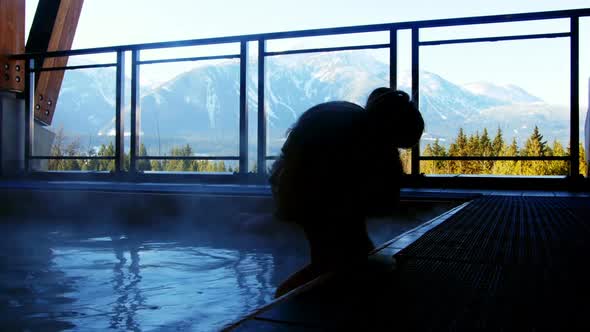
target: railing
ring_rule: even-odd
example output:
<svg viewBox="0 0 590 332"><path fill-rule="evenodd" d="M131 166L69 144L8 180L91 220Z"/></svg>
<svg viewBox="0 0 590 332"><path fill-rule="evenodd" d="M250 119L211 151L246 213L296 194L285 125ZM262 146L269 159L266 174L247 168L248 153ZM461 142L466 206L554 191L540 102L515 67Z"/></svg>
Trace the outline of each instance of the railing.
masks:
<svg viewBox="0 0 590 332"><path fill-rule="evenodd" d="M590 9L572 10L432 20L322 29L296 31L153 43L15 55L12 58L26 60L25 94L26 114L25 163L27 172L32 172L31 161L36 159L69 158L115 160L115 173L136 174L138 161L146 159L213 160L239 160L240 175L248 173L248 159L247 72L248 46L255 42L258 48L257 61L257 98L258 102L257 125L257 175L264 176L266 162L277 157L267 155L267 116L265 109L266 59L274 56L309 53L377 49L389 49L390 87L397 87L398 48L398 32L402 30L411 31L411 61L412 85L411 92L414 102L419 105L420 99L419 89L420 53L421 48L437 45L475 43L548 38L570 38L570 154L566 156L509 157L497 156L484 157L478 156L451 156L447 157L421 156L418 147L413 148L411 155L411 174L420 174L420 161L435 160L561 160L569 162L570 175L578 175L579 159L579 22L580 17L590 16ZM172 62L213 60L215 59L239 59L239 155L211 157L193 156L140 156L138 152L139 122L139 78L141 65ZM35 75L41 71L56 70L75 70L102 67L116 67L116 131L114 156L74 157L39 156L32 153L33 149ZM533 21L548 19L570 19L570 31L566 32L441 40L421 41L419 37L421 29L496 23ZM268 51L266 42L294 38L342 35L369 32L389 32L389 43L383 43L336 47L293 49L282 51ZM141 51L179 47L228 44L239 43L240 49L239 54L181 58L169 58L153 60L140 60ZM116 62L96 65L84 65L55 68L42 68L37 66L38 60L45 58L97 54L116 53ZM124 125L123 116L125 84L125 71L128 64L131 68L130 145L130 166L128 171L124 170ZM127 64L124 57L131 52L131 63Z"/></svg>

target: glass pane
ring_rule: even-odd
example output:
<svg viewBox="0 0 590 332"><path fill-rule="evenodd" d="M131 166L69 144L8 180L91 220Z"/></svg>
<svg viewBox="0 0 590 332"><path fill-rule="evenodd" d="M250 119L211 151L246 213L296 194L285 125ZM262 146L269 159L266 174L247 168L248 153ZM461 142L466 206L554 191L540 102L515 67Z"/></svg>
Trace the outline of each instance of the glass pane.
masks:
<svg viewBox="0 0 590 332"><path fill-rule="evenodd" d="M248 152L249 160L248 162L249 168L248 172L257 172L258 168L257 162L258 144L258 93L257 95L258 87L258 42L248 42L248 53L249 57L247 70L248 74L247 88L248 94L247 102L248 116Z"/></svg>
<svg viewBox="0 0 590 332"><path fill-rule="evenodd" d="M412 42L411 30L399 30L397 34L397 71L398 75L397 80L397 89L402 90L409 94L411 97L412 77L411 73L412 65L411 60L412 56L411 52Z"/></svg>
<svg viewBox="0 0 590 332"><path fill-rule="evenodd" d="M230 43L228 44L200 45L196 46L173 47L169 48L150 49L141 51L141 61L146 61L164 59L186 58L195 57L229 55L236 55L240 53L240 43Z"/></svg>
<svg viewBox="0 0 590 332"><path fill-rule="evenodd" d="M420 41L445 40L488 37L521 35L554 33L569 32L570 28L569 23L569 19L553 19L549 20L545 20L518 22L480 24L433 28L420 29Z"/></svg>
<svg viewBox="0 0 590 332"><path fill-rule="evenodd" d="M115 133L114 129L115 117L115 68L94 68L87 69L44 72L40 73L38 87L49 86L48 90L44 90L36 98L35 108L41 113L50 112L52 107L55 107L51 125L36 125L34 132L33 155L42 156L114 156ZM64 76L57 99L52 93L51 87L60 75Z"/></svg>
<svg viewBox="0 0 590 332"><path fill-rule="evenodd" d="M176 149L181 149L190 146L191 155L202 156L239 156L239 61L225 60L223 61L201 61L194 67L157 86L151 86L143 82L141 86L140 116L140 141L147 156L169 156L174 154ZM141 75L147 72L156 73L165 73L168 67L175 64L152 64L141 66Z"/></svg>
<svg viewBox="0 0 590 332"><path fill-rule="evenodd" d="M579 58L580 64L579 68L580 86L580 136L579 134L581 144L580 147L580 173L588 177L588 163L586 158L588 158L587 152L590 147L590 85L589 87L590 79L590 18L586 17L582 17L580 20L580 36L579 40L580 44L580 49Z"/></svg>
<svg viewBox="0 0 590 332"><path fill-rule="evenodd" d="M292 50L316 48L320 48L341 47L363 45L381 44L385 44L389 43L389 31L384 31L380 32L376 32L358 33L331 35L324 36L306 37L271 40L267 42L267 52L278 52Z"/></svg>
<svg viewBox="0 0 590 332"><path fill-rule="evenodd" d="M364 106L369 93L375 88L383 86L389 86L389 64L380 59L388 59L389 50L365 50L361 51L352 51L290 55L271 57L267 59L266 86L267 145L267 154L270 156L278 154L284 142L286 131L304 111L317 104L330 101L343 100L353 102Z"/></svg>
<svg viewBox="0 0 590 332"><path fill-rule="evenodd" d="M426 129L421 143L422 155L449 156L537 156L568 155L569 135L569 39L547 39L541 40L518 41L425 47L421 48L420 107L425 119ZM460 168L467 174L485 174L497 172L488 168L476 168Z"/></svg>

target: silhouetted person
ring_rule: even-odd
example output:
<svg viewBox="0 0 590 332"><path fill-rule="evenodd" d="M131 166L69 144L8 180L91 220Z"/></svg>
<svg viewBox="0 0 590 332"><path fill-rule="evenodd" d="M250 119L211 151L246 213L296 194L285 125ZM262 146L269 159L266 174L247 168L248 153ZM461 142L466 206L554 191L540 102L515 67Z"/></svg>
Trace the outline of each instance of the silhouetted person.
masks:
<svg viewBox="0 0 590 332"><path fill-rule="evenodd" d="M277 297L321 274L353 261L366 258L374 246L368 235L366 228L366 216L391 215L399 197L400 179L403 174L398 148L412 148L419 140L425 126L421 115L406 93L387 88L377 88L370 95L365 108L350 102L330 102L317 105L304 112L290 130L279 157L272 169L270 181L277 206L276 214L279 218L295 222L301 226L310 246L311 263L302 270L294 274L277 289Z"/></svg>

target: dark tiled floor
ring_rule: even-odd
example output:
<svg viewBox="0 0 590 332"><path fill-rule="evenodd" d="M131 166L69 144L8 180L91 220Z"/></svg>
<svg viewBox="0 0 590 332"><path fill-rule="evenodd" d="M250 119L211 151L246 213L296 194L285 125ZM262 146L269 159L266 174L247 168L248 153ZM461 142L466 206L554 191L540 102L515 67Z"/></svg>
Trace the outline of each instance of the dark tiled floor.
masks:
<svg viewBox="0 0 590 332"><path fill-rule="evenodd" d="M590 247L590 198L559 195L530 195L524 193L507 196L487 195L457 210L391 241L366 262L338 272L301 292L295 292L282 301L254 314L242 324L234 325L235 331L252 331L274 324L284 324L285 330L309 330L313 328L327 330L359 329L370 330L414 329L419 330L518 330L522 331L545 330L570 330L587 328L587 314L590 310L590 286L587 281L586 257Z"/></svg>

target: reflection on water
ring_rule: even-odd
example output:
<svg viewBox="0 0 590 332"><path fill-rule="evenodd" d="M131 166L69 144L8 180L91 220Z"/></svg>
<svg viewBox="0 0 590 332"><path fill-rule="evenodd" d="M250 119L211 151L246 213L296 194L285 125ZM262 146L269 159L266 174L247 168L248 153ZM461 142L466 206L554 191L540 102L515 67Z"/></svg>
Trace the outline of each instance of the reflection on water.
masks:
<svg viewBox="0 0 590 332"><path fill-rule="evenodd" d="M0 222L0 232L3 236L0 246L0 331L103 331L107 330L130 331L214 331L256 308L272 300L276 287L289 275L305 265L308 258L307 245L302 235L294 230L266 225L252 218L244 222L241 229L170 231L165 223L157 229L148 226L105 231L69 225L56 225L54 221L45 225L11 226ZM412 210L396 220L374 220L369 223L369 231L376 243L380 243L443 212L451 206L444 206L421 212Z"/></svg>
<svg viewBox="0 0 590 332"><path fill-rule="evenodd" d="M59 232L26 232L12 230L14 240L2 243L0 263L2 269L0 283L0 325L16 330L93 330L100 331L110 329L125 331L162 330L215 330L257 307L272 300L278 279L273 276L276 268L274 254L264 248L254 248L249 251L242 248L217 248L178 241L164 241L142 236L118 235L84 238L77 235ZM304 264L304 255L298 259L295 264ZM289 268L296 269L301 265Z"/></svg>
<svg viewBox="0 0 590 332"><path fill-rule="evenodd" d="M137 285L141 280L140 270L139 245L131 241L125 241L127 238L110 236L117 261L114 265L112 282L113 288L113 293L116 298L116 304L113 305L113 314L110 318L110 328L124 328L130 331L140 330L137 321L136 323L135 315L139 308L144 307L145 299ZM128 249L131 261L126 272L124 269L127 261L125 257L125 249ZM128 283L125 282L128 278Z"/></svg>

